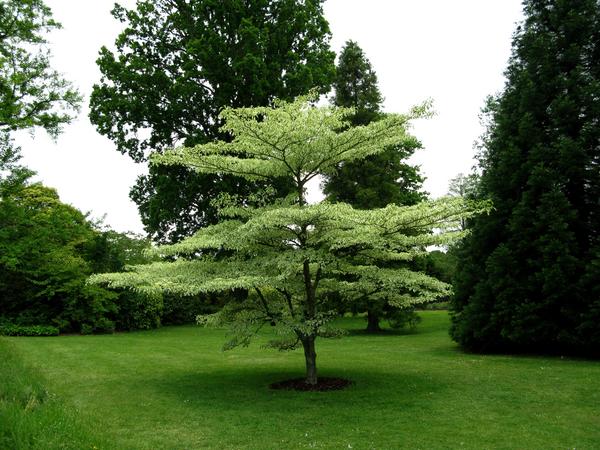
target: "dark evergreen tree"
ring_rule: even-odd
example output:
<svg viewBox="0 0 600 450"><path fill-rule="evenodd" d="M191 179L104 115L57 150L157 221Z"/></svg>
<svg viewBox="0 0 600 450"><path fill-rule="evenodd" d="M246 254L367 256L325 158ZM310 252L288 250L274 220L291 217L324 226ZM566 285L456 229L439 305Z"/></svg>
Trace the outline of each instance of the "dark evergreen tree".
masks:
<svg viewBox="0 0 600 450"><path fill-rule="evenodd" d="M420 175L418 166L409 165L406 161L422 145L415 139L404 144L387 148L384 152L370 156L361 161L345 163L337 168L337 172L323 181L323 189L329 201L350 203L354 208L365 209L382 208L389 204L406 205L413 205L425 199L427 195L420 189L424 178ZM335 106L355 108L355 113L349 120L353 126L366 125L383 117L381 106L383 99L378 87L377 76L365 54L356 42L348 41L344 46L339 58L334 85L335 93L332 101ZM385 302L373 302L366 298L365 305L357 307L367 311L368 331L380 331L379 319L383 316L406 314L396 308L389 308ZM397 323L402 323L402 318L398 317Z"/></svg>
<svg viewBox="0 0 600 450"><path fill-rule="evenodd" d="M218 114L224 106L240 107L266 105L274 98L290 99L316 87L322 93L329 91L335 69L334 54L329 47L330 31L322 9L322 0L269 0L235 1L140 0L133 11L116 5L112 14L127 26L116 40L116 54L102 47L98 61L102 76L101 82L94 87L90 102L90 118L100 132L115 142L119 151L128 154L137 162L145 161L150 151L159 151L180 144L190 146L228 137L219 132ZM244 197L261 186L227 176L200 175L180 166L151 166L149 174L139 178L131 193L132 199L138 204L145 228L154 239L160 241L176 241L217 220L217 213L210 201L221 192L234 193Z"/></svg>
<svg viewBox="0 0 600 450"><path fill-rule="evenodd" d="M493 199L494 210L490 215L474 219L470 224L472 232L458 251L459 268L456 280L451 333L454 339L468 349L479 351L526 351L597 352L600 347L600 265L600 126L600 3L596 0L525 0L524 5L526 18L515 34L505 89L498 97L489 101L487 111L489 123L479 160L482 174L477 194Z"/></svg>
<svg viewBox="0 0 600 450"><path fill-rule="evenodd" d="M417 139L402 146L391 147L382 153L368 157L358 163L354 162L345 164L338 168L337 173L327 178L323 184L323 190L329 200L350 203L354 208L367 209L384 207L391 203L401 205L413 205L426 198L426 194L420 189L424 180L419 171L419 167L408 164L405 160L421 147L421 143ZM378 87L377 77L363 51L356 42L348 41L340 53L334 85L335 94L332 100L336 106L355 108L355 115L350 119L352 126L365 125L382 117L381 106L383 99Z"/></svg>

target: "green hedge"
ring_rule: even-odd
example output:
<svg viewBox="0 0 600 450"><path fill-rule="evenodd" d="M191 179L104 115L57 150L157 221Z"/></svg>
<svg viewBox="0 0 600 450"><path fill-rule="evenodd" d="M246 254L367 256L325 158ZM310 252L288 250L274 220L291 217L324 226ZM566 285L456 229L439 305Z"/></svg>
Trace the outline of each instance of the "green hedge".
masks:
<svg viewBox="0 0 600 450"><path fill-rule="evenodd" d="M53 326L39 325L24 326L20 325L10 324L4 324L0 326L0 335L11 336L55 336L59 334L59 329Z"/></svg>

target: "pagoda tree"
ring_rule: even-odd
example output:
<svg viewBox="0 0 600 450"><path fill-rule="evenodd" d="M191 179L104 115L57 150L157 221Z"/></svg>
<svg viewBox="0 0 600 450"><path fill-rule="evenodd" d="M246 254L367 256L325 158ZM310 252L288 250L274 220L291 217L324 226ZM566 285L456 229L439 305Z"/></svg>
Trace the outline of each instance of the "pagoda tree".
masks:
<svg viewBox="0 0 600 450"><path fill-rule="evenodd" d="M390 269L385 267L390 260L410 260L426 246L444 244L461 234L457 227L460 218L476 213L477 207L466 207L463 199L445 199L407 207L392 205L377 210L357 210L344 203L307 204L305 186L314 177L333 172L341 161L354 161L414 138L407 133L408 120L428 115L428 106L417 107L408 115L391 114L366 126L348 127L345 119L353 110L330 106L316 108L304 97L290 103L277 102L274 107L226 109L221 113L224 124L221 131L233 137L230 142L219 141L189 148L181 147L152 157L154 164L182 164L201 173L231 174L250 180L268 180L284 177L294 184L295 193L286 199L253 207L230 196L220 200L223 220L178 243L155 249L166 261L132 267L127 273L96 275L91 281L117 288L128 287L142 291L164 291L187 295L231 290L248 294L235 296L219 313L199 318L205 324L231 324L232 336L225 349L247 344L264 324L274 325L278 338L268 344L283 351L303 347L306 364L306 384L317 384L315 341L317 337L336 337L342 333L330 324L336 313L327 305L327 294L336 291L349 300L368 295L385 297L389 303L398 307L432 301L448 294L450 287L437 279L406 269Z"/></svg>

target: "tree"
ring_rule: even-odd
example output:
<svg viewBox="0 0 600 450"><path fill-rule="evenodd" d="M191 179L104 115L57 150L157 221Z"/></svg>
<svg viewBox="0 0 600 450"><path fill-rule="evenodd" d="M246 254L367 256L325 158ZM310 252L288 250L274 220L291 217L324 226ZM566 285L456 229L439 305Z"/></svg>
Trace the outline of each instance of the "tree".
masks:
<svg viewBox="0 0 600 450"><path fill-rule="evenodd" d="M463 197L474 198L478 197L477 190L478 185L479 181L479 175L476 173L471 173L465 176L463 173L459 173L458 175L450 180L448 190L448 194L452 196L458 196Z"/></svg>
<svg viewBox="0 0 600 450"><path fill-rule="evenodd" d="M407 139L398 145L388 147L381 152L369 156L359 161L345 162L339 165L336 171L324 178L323 189L328 200L335 202L344 202L360 209L383 208L389 204L404 205L413 205L426 199L426 194L421 189L424 178L420 175L418 166L407 165L406 160L417 150L421 148L421 144L416 138ZM376 74L360 46L355 41L348 41L343 48L339 58L334 86L336 92L331 102L336 106L353 108L353 114L349 119L351 126L365 125L384 117L381 108L383 98L379 90ZM398 308L386 308L386 302L376 302L371 299L364 299L363 306L355 305L367 313L367 331L380 331L380 317L399 315Z"/></svg>
<svg viewBox="0 0 600 450"><path fill-rule="evenodd" d="M133 11L116 5L111 14L127 26L116 40L116 54L103 47L97 62L102 74L101 82L94 87L90 102L90 118L100 133L114 141L118 150L138 162L145 161L150 150L160 152L179 144L191 146L229 137L220 132L219 111L226 106L267 105L274 97L290 99L315 87L323 93L329 89L334 73L334 53L329 50L330 31L322 10L322 0L256 0L251 2L202 0L192 2L180 0L140 0ZM217 211L210 202L222 191L247 197L260 186L257 181L243 180L226 175L198 174L184 167L152 165L147 176L140 177L131 191L131 197L138 205L145 229L158 242L175 242L204 226L218 222ZM281 195L288 193L283 185Z"/></svg>
<svg viewBox="0 0 600 450"><path fill-rule="evenodd" d="M50 9L40 0L7 0L0 3L0 133L4 134L21 129L29 129L40 126L54 137L59 133L62 125L70 122L73 117L71 111L77 111L81 98L76 90L54 70L50 67L48 51L44 34L54 29L60 28L60 24L53 20Z"/></svg>
<svg viewBox="0 0 600 450"><path fill-rule="evenodd" d="M426 193L421 191L423 179L419 172L418 166L411 166L405 162L414 152L422 147L419 141L414 138L395 146L356 162L350 162L340 165L335 172L327 176L323 184L324 192L329 200L348 203L356 208L365 209L380 208L392 203L399 205L413 205L426 199ZM332 100L333 104L340 107L353 108L354 111L349 119L351 126L365 125L384 117L381 107L383 99L377 84L377 77L364 53L355 41L347 41L340 55L334 84L335 94Z"/></svg>
<svg viewBox="0 0 600 450"><path fill-rule="evenodd" d="M179 243L160 247L156 252L170 260L149 265L137 266L127 273L94 276L92 280L115 288L128 287L143 291L165 291L191 295L200 292L215 292L244 289L251 294L232 300L221 311L204 319L205 323L232 323L233 336L225 348L246 344L263 324L274 324L279 338L270 345L283 350L303 347L306 366L306 384L317 384L315 340L317 336L332 337L341 335L329 322L335 315L326 305L327 292L340 291L347 299L365 295L380 295L399 307L431 300L448 293L448 285L426 275L406 269L388 269L383 266L392 260L410 260L426 245L446 242L459 234L453 231L460 216L473 214L475 209L465 210L463 199L448 199L406 207L392 205L376 210L357 210L344 203L307 205L305 198L306 183L317 176L330 173L343 161L353 161L381 151L388 145L395 145L412 138L406 132L407 120L427 114L426 107L416 108L408 115L391 115L365 126L347 128L348 123L344 119L352 110L332 107L315 108L303 97L292 103L278 102L276 107L225 109L221 116L225 122L222 131L233 136L232 142L220 141L188 148L183 147L153 157L155 164L184 164L199 172L226 173L253 180L286 177L295 185L295 196L284 201L254 208L232 202L220 212L230 219L205 228ZM441 230L437 235L429 231L435 226Z"/></svg>
<svg viewBox="0 0 600 450"><path fill-rule="evenodd" d="M453 196L457 196L469 199L475 199L479 197L478 190L480 176L476 173L472 173L465 175L461 173L449 181L448 195ZM466 231L467 225L466 220L461 222L461 228Z"/></svg>
<svg viewBox="0 0 600 450"><path fill-rule="evenodd" d="M0 201L0 308L0 320L19 325L54 325L64 332L105 332L120 329L152 328L160 325L163 301L160 296L148 296L123 290L115 293L86 282L89 275L94 272L122 271L127 264L139 264L154 261L146 253L150 246L149 240L109 230L101 230L78 210L61 202L55 190L37 183L31 184L24 182L20 185L13 184L2 190Z"/></svg>
<svg viewBox="0 0 600 450"><path fill-rule="evenodd" d="M470 225L472 232L459 250L459 264L453 310L452 337L466 348L481 351L597 352L600 342L597 287L600 276L598 262L600 253L600 129L597 125L600 115L600 8L596 0L569 1L563 0L525 0L526 19L514 36L512 54L506 74L507 82L502 93L488 102L487 110L488 126L479 160L482 173L478 195L492 199L495 209L490 215L476 218Z"/></svg>
<svg viewBox="0 0 600 450"><path fill-rule="evenodd" d="M20 149L13 145L11 133L17 130L41 127L54 137L60 133L62 125L69 123L74 118L72 114L78 110L81 98L76 90L54 70L50 66L49 57L50 55L44 35L50 31L60 28L60 24L53 20L50 9L40 0L7 0L0 3L0 199L7 194L7 190L20 189L34 173L20 165Z"/></svg>
<svg viewBox="0 0 600 450"><path fill-rule="evenodd" d="M381 117L381 105L384 99L379 89L377 76L365 54L356 42L350 40L345 43L340 54L336 72L336 76L333 84L334 90L333 104L341 107L354 108L354 113L350 121L354 125L365 125Z"/></svg>
<svg viewBox="0 0 600 450"><path fill-rule="evenodd" d="M113 324L106 316L116 310L113 293L97 286L87 285L86 280L91 272L89 262L84 256L86 245L94 238L95 232L83 214L74 208L61 202L55 190L36 183L5 191L0 201L0 299L0 318L22 325L52 324L64 331L79 331L84 327L104 331L112 330Z"/></svg>
<svg viewBox="0 0 600 450"><path fill-rule="evenodd" d="M147 239L134 234L117 232L105 227L101 223L93 224L94 233L86 242L82 248L81 254L88 264L89 272L98 273L117 272L124 271L128 265L149 263L156 260L149 253L151 242ZM128 330L156 328L163 323L164 313L164 297L159 295L147 295L123 289L116 292L117 296L114 300L115 309L108 315L116 330Z"/></svg>

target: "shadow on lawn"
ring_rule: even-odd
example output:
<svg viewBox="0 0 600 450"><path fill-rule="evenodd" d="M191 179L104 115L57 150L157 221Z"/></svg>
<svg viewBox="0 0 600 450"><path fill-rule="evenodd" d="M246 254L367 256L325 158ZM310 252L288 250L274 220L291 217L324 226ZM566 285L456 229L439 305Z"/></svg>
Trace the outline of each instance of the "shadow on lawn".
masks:
<svg viewBox="0 0 600 450"><path fill-rule="evenodd" d="M427 333L430 330L422 330L417 327L413 328L403 329L383 329L379 331L368 331L365 329L351 329L347 330L349 336L379 337L403 336L420 335Z"/></svg>
<svg viewBox="0 0 600 450"><path fill-rule="evenodd" d="M259 368L241 367L231 370L217 370L198 372L176 372L153 378L145 378L143 382L146 388L155 392L153 395L168 396L179 402L189 403L191 406L200 403L205 407L226 407L232 409L254 409L262 407L288 410L290 401L303 403L307 401L318 399L321 405L325 406L329 403L337 405L349 401L355 406L365 407L372 406L374 396L384 403L393 403L397 406L423 405L423 400L428 396L446 390L447 386L442 380L416 373L403 373L371 371L357 369L341 370L323 369L319 375L340 377L353 381L353 385L345 390L321 392L275 391L268 388L271 383L297 377L303 375L301 371L276 368Z"/></svg>

